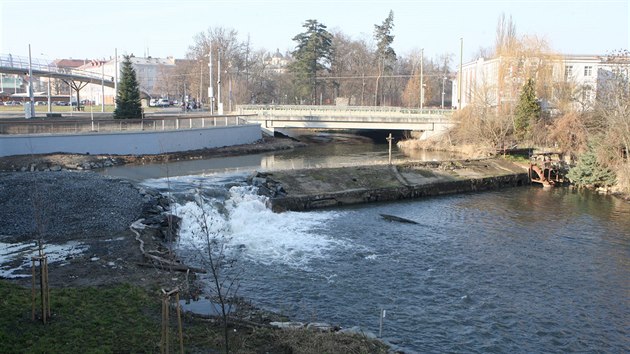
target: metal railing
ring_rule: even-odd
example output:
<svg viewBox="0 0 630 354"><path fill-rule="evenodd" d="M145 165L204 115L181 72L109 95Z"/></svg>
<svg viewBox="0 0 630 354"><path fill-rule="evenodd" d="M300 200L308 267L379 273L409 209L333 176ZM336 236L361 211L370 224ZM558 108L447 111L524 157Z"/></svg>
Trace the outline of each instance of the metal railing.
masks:
<svg viewBox="0 0 630 354"><path fill-rule="evenodd" d="M31 58L31 69L35 71L58 74L79 77L83 77L100 80L103 79L102 74L88 71L57 66L54 62L47 60L35 58ZM29 67L29 58L27 57L16 56L11 54L0 54L0 67L15 69L20 69L28 71ZM109 77L105 77L104 81L109 82L113 82L113 78Z"/></svg>
<svg viewBox="0 0 630 354"><path fill-rule="evenodd" d="M166 131L192 129L202 129L216 127L222 127L249 124L241 115L232 116L186 116L151 118L137 119L78 119L70 120L56 119L21 121L0 121L0 134L10 135L15 134L66 134L89 133L126 132L157 131Z"/></svg>
<svg viewBox="0 0 630 354"><path fill-rule="evenodd" d="M279 115L292 114L298 112L319 112L329 114L334 113L334 115L368 115L392 113L399 115L433 115L450 116L455 111L451 109L424 108L422 109L416 108L377 106L336 106L314 105L239 105L236 110L242 114L254 112L259 112L263 115L268 112Z"/></svg>

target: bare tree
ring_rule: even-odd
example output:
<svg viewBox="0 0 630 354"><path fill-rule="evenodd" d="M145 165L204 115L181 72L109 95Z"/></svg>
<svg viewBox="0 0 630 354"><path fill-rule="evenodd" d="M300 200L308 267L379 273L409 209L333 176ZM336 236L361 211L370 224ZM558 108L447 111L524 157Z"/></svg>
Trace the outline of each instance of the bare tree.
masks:
<svg viewBox="0 0 630 354"><path fill-rule="evenodd" d="M598 160L603 165L616 171L618 187L626 193L630 193L630 72L630 53L627 49L611 53L606 60L606 64L611 68L607 78L602 82L598 91L598 96L594 114L595 118L604 124L599 134L605 138L599 139L600 144L597 149Z"/></svg>

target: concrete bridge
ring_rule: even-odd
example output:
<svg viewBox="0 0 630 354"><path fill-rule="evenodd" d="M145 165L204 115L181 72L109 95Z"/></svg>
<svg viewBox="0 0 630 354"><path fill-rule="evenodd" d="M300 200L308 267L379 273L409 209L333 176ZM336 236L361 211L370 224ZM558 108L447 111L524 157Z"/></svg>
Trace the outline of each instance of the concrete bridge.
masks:
<svg viewBox="0 0 630 354"><path fill-rule="evenodd" d="M280 128L345 129L387 130L398 130L423 131L421 139L443 132L456 123L452 117L452 110L436 109L421 109L397 107L336 106L282 105L241 105L236 107L239 115L255 114L247 119L250 123L259 123L264 131L271 133Z"/></svg>

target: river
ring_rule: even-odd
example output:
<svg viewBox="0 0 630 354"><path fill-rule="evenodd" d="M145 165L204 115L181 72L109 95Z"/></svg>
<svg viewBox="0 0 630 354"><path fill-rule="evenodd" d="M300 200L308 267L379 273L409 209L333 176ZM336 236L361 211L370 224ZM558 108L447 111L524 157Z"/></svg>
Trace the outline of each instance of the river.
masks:
<svg viewBox="0 0 630 354"><path fill-rule="evenodd" d="M178 251L193 263L203 243L199 235L199 217L208 217L212 231L226 236L228 255L239 260L240 278L239 294L261 307L285 314L296 320L328 322L346 327L358 326L377 335L381 310L385 310L381 338L405 352L606 352L615 353L630 352L630 205L608 196L574 191L566 188L546 189L529 186L498 191L447 196L400 202L373 204L300 213L290 212L275 215L266 206L266 201L243 182L252 169L291 168L336 165L387 158L387 147L354 140L354 144L332 144L288 152L197 161L192 165L177 163L166 166L112 168L105 173L141 179L144 184L167 191L178 201L173 211L183 218ZM381 212L418 221L418 225L388 222L380 217ZM196 195L203 197L203 210L194 200ZM403 158L399 151L394 153L395 158Z"/></svg>

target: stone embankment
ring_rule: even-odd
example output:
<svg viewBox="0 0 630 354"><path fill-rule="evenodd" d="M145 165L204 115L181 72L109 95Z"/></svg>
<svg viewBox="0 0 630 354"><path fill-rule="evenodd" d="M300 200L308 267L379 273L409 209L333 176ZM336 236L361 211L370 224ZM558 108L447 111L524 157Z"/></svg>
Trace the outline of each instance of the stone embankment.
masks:
<svg viewBox="0 0 630 354"><path fill-rule="evenodd" d="M495 158L489 159L435 162L409 162L391 165L380 165L333 168L278 171L271 173L257 173L250 178L250 183L259 187L259 193L269 197L273 210L279 212L289 210L296 211L363 203L398 200L457 193L471 192L517 186L529 183L527 170L505 159Z"/></svg>

